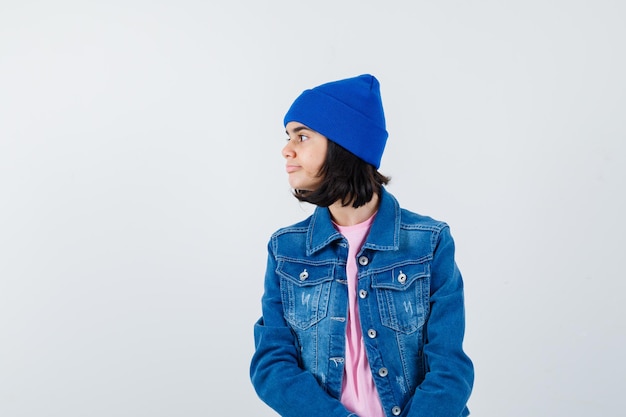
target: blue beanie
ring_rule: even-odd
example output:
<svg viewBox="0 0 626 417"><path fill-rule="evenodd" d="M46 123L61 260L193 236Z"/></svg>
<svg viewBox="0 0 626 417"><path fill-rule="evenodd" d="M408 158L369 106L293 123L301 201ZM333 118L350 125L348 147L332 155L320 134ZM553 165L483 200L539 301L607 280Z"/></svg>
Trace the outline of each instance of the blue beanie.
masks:
<svg viewBox="0 0 626 417"><path fill-rule="evenodd" d="M380 92L380 84L374 76L367 74L355 77L326 83L312 89L305 90L293 103L284 118L284 125L292 121L298 122L320 133L365 161L379 168L388 135Z"/></svg>

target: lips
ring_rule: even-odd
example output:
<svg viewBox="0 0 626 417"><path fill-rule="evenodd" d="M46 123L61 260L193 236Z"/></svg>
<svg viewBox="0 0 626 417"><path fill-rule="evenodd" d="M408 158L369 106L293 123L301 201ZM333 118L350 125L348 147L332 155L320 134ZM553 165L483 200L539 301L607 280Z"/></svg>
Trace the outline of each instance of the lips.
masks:
<svg viewBox="0 0 626 417"><path fill-rule="evenodd" d="M300 167L296 165L286 165L286 171L287 173L291 173L296 171L300 169Z"/></svg>

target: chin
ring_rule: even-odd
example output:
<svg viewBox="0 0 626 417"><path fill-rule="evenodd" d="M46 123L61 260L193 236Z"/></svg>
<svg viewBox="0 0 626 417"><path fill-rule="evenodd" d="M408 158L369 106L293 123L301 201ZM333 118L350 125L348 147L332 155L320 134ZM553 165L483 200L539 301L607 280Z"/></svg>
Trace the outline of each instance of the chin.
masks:
<svg viewBox="0 0 626 417"><path fill-rule="evenodd" d="M296 190L307 190L311 189L310 185L304 184L302 182L294 181L290 181L289 184L292 189Z"/></svg>
<svg viewBox="0 0 626 417"><path fill-rule="evenodd" d="M315 187L313 187L306 185L300 185L290 184L291 188L294 190L296 190L304 192L310 192L315 190Z"/></svg>

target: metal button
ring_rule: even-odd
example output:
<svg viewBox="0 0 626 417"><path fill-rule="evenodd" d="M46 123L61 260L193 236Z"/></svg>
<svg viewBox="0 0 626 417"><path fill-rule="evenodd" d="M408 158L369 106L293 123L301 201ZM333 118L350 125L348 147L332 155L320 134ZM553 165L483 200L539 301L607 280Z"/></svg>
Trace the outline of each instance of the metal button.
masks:
<svg viewBox="0 0 626 417"><path fill-rule="evenodd" d="M399 275L397 279L400 284L404 284L405 283L407 278L406 274L404 274L401 270Z"/></svg>
<svg viewBox="0 0 626 417"><path fill-rule="evenodd" d="M377 334L376 330L372 329L369 329L367 335L368 333L368 337L373 339L374 338L378 335Z"/></svg>
<svg viewBox="0 0 626 417"><path fill-rule="evenodd" d="M388 369L384 367L382 368L380 368L378 372L381 377L386 377L388 374Z"/></svg>
<svg viewBox="0 0 626 417"><path fill-rule="evenodd" d="M299 277L301 281L303 281L307 279L309 275L306 269L300 273Z"/></svg>
<svg viewBox="0 0 626 417"><path fill-rule="evenodd" d="M365 256L361 256L358 261L360 265L364 266L368 265L369 261L369 259Z"/></svg>
<svg viewBox="0 0 626 417"><path fill-rule="evenodd" d="M362 288L359 292L359 296L362 300L363 299L367 297L367 291L363 289Z"/></svg>
<svg viewBox="0 0 626 417"><path fill-rule="evenodd" d="M399 406L394 406L392 409L392 413L395 417L396 416L400 415L402 410L401 409Z"/></svg>

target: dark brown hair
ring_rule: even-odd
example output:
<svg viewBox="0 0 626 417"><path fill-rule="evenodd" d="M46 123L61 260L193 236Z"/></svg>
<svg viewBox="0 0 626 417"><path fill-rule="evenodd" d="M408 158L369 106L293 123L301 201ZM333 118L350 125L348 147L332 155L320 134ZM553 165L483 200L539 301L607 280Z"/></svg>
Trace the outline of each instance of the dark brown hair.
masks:
<svg viewBox="0 0 626 417"><path fill-rule="evenodd" d="M326 159L318 174L323 179L317 190L294 190L294 196L299 200L323 207L327 207L340 200L343 206L353 205L354 209L364 205L372 199L374 193L380 195L382 187L389 182L390 178L383 175L373 166L353 154L331 140L328 140Z"/></svg>

